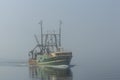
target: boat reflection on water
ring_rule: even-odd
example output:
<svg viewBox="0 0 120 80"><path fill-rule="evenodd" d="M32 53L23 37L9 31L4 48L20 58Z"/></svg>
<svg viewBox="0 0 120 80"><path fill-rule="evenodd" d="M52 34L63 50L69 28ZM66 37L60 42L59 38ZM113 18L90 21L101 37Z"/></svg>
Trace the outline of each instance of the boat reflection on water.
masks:
<svg viewBox="0 0 120 80"><path fill-rule="evenodd" d="M65 69L61 69L49 67L40 67L34 66L30 66L29 68L30 78L33 80L72 80L72 73L70 69L70 68Z"/></svg>

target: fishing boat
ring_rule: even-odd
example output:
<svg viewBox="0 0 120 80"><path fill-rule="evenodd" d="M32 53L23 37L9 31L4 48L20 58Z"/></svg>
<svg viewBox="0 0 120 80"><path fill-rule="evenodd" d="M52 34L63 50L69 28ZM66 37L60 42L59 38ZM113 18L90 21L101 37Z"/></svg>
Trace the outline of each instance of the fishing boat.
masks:
<svg viewBox="0 0 120 80"><path fill-rule="evenodd" d="M70 64L72 57L72 52L70 51L66 51L62 48L61 43L61 26L62 22L60 21L59 27L59 31L57 34L54 30L54 32L44 34L43 32L42 21L39 23L41 27L41 35L40 39L42 40L37 40L39 39L38 38L35 34L34 36L36 40L37 44L29 53L29 64L32 65L70 65ZM40 43L39 41L40 41L42 42Z"/></svg>

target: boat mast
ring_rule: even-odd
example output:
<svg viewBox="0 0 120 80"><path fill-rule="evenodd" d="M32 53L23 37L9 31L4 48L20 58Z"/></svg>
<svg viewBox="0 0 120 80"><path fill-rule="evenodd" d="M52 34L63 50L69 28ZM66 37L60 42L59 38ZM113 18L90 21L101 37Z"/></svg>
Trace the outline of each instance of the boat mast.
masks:
<svg viewBox="0 0 120 80"><path fill-rule="evenodd" d="M62 21L60 19L59 26L59 47L61 47L61 29Z"/></svg>
<svg viewBox="0 0 120 80"><path fill-rule="evenodd" d="M43 30L41 29L43 29L42 27L43 21L42 23L42 19L39 24L40 24L41 30L41 45L43 48Z"/></svg>

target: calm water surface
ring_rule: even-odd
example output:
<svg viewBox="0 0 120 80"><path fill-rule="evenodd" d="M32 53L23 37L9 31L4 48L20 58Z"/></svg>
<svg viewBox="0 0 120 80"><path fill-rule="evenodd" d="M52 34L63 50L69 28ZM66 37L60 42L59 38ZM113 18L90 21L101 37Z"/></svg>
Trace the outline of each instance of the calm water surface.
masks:
<svg viewBox="0 0 120 80"><path fill-rule="evenodd" d="M95 64L87 63L89 64L83 63L79 64L81 65L76 65L68 69L58 69L46 67L42 67L30 66L26 63L14 62L8 62L10 63L5 62L1 62L0 67L0 80L120 80L120 70L119 65L108 65L102 64L104 65L100 65L93 63Z"/></svg>

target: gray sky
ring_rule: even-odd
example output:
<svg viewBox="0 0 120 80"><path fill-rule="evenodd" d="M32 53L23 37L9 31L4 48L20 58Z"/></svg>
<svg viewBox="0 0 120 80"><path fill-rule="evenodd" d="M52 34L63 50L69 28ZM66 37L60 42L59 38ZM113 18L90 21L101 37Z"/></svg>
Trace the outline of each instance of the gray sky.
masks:
<svg viewBox="0 0 120 80"><path fill-rule="evenodd" d="M114 59L114 61L118 60L120 56L120 5L120 1L118 0L0 0L0 52L0 59L27 59L29 50L31 50L36 44L36 42L34 38L34 34L35 34L39 35L40 31L40 27L38 23L41 20L43 20L44 31L55 29L56 31L58 27L59 20L63 20L62 31L62 42L64 47L68 50L72 51L74 56L73 60L77 59L79 58L85 60L87 57L87 59L91 59L98 58L98 60L100 60L99 58L103 58L105 61L106 57L109 60Z"/></svg>

